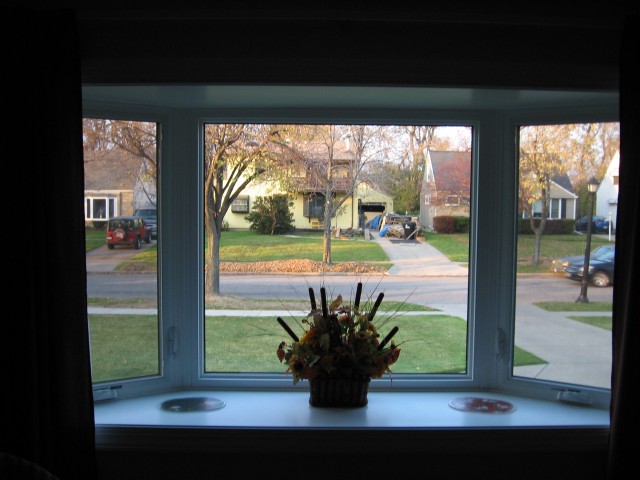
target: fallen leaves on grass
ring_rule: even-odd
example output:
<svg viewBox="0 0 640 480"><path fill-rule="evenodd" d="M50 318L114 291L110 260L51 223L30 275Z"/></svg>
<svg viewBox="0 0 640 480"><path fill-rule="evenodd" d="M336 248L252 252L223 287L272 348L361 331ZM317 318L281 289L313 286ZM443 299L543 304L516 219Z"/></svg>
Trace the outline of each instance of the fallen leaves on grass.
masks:
<svg viewBox="0 0 640 480"><path fill-rule="evenodd" d="M321 262L304 259L298 259L294 260L250 262L220 262L220 273L359 273L382 274L388 270L384 267L369 264L365 262L344 262L327 265Z"/></svg>

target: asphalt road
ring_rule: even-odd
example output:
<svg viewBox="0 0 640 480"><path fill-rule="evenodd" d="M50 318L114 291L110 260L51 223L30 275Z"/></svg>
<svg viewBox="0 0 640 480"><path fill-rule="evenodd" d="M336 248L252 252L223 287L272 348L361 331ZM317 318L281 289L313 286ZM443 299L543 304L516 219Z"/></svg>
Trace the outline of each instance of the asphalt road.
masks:
<svg viewBox="0 0 640 480"><path fill-rule="evenodd" d="M407 300L424 305L437 304L457 304L466 303L468 282L467 277L438 277L420 278L401 276L372 276L367 278L350 275L253 275L230 274L221 276L221 294L244 297L267 299L285 299L308 298L308 286L319 288L323 282L338 289L343 285L347 289L352 289L356 278L361 280L365 286L365 291L384 292L387 300ZM87 273L87 292L89 297L126 298L152 298L157 296L157 278L156 274ZM517 286L517 302L527 304L539 301L573 301L580 295L580 283L566 278L561 274L526 274L518 277ZM611 301L613 292L611 287L602 288L590 287L587 294L590 301Z"/></svg>

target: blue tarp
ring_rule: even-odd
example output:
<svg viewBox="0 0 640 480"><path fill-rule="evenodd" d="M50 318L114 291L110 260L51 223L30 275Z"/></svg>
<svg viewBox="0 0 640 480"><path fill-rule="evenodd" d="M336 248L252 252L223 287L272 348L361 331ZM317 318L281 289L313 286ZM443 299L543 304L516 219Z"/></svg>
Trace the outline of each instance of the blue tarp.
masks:
<svg viewBox="0 0 640 480"><path fill-rule="evenodd" d="M389 225L385 225L380 231L379 235L380 237L384 237L386 234L389 228Z"/></svg>
<svg viewBox="0 0 640 480"><path fill-rule="evenodd" d="M380 215L378 215L372 219L368 222L367 222L366 226L373 229L378 229L381 221L382 216Z"/></svg>

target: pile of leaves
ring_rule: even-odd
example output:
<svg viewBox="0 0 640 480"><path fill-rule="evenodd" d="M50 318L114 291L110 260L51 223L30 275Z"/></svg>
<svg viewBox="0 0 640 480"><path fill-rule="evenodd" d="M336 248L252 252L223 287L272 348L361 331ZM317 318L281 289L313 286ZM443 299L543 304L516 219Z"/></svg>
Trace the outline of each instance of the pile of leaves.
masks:
<svg viewBox="0 0 640 480"><path fill-rule="evenodd" d="M384 274L387 270L387 268L362 262L346 262L327 265L321 262L304 259L292 259L294 260L250 262L220 262L220 273L331 273L351 273Z"/></svg>

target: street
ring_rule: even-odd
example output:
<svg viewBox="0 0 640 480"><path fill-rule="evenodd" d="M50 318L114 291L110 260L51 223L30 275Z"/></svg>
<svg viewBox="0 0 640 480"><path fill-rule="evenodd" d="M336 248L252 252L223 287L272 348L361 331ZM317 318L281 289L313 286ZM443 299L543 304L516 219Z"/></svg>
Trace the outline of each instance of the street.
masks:
<svg viewBox="0 0 640 480"><path fill-rule="evenodd" d="M336 293L348 294L353 287L356 278L364 283L364 292L384 292L387 300L409 301L423 305L440 304L465 304L467 300L467 289L468 279L464 277L435 277L421 278L402 276L379 276L361 277L353 275L252 275L230 274L221 277L221 294L243 297L266 299L287 299L308 298L308 287L319 289L323 282L337 289L344 285L345 291ZM87 277L88 297L127 298L154 298L157 294L157 274L89 273ZM580 283L566 278L561 274L526 274L518 276L517 287L517 303L528 304L540 301L574 301L580 293ZM598 288L590 287L587 293L590 301L612 301L613 287Z"/></svg>

